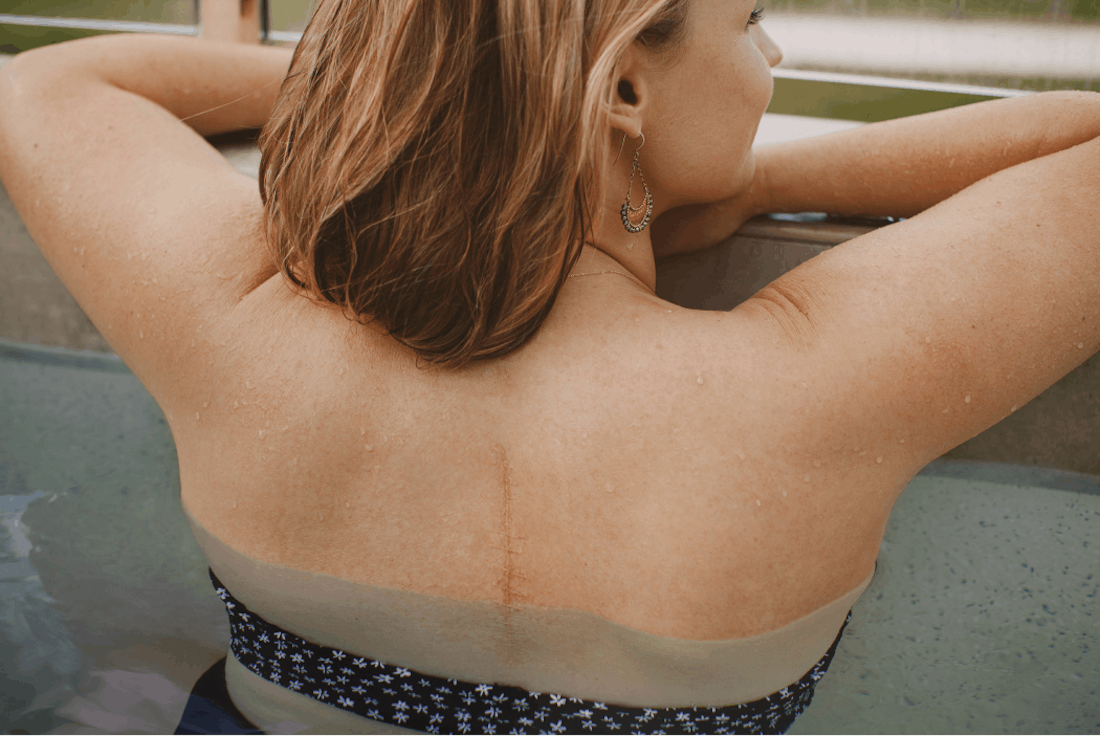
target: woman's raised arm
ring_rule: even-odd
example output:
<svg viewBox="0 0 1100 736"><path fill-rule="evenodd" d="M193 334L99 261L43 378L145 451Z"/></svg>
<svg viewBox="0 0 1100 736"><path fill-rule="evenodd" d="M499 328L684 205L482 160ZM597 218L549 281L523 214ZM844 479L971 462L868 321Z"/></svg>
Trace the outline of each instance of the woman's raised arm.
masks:
<svg viewBox="0 0 1100 736"><path fill-rule="evenodd" d="M1067 149L1100 136L1100 92L1052 92L986 102L873 124L825 136L769 146L757 151L758 170L762 178L757 208L762 212L827 212L831 214L906 217L916 215L982 179L1006 168Z"/></svg>
<svg viewBox="0 0 1100 736"><path fill-rule="evenodd" d="M762 147L756 150L756 173L752 186L736 199L672 210L654 222L654 247L658 257L697 250L721 242L753 215L776 212L826 212L831 214L906 217L918 214L997 171L1063 150L1100 136L1100 94L1091 92L1051 92L979 103L865 126L823 136Z"/></svg>
<svg viewBox="0 0 1100 736"><path fill-rule="evenodd" d="M161 390L175 373L197 370L213 325L276 269L260 235L261 205L256 182L238 172L200 136L262 125L269 116L292 55L289 50L156 36L106 36L59 44L16 56L0 73L0 176L27 228L48 261L104 337L159 400L171 393Z"/></svg>

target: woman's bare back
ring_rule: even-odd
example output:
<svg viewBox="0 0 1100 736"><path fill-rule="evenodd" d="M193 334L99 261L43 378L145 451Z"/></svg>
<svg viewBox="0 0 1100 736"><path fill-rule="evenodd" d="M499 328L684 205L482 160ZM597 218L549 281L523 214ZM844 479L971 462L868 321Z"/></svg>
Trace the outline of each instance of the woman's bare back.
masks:
<svg viewBox="0 0 1100 736"><path fill-rule="evenodd" d="M201 413L171 421L179 453L184 503L195 517L228 544L259 559L368 584L455 598L583 610L649 633L689 639L733 639L777 629L852 590L871 572L890 503L917 467L904 444L881 463L834 423L824 423L830 398L784 374L777 342L749 318L683 310L646 294L627 279L604 275L568 285L538 337L515 355L455 371L416 367L414 355L380 333L298 295L277 275L248 297L223 327Z"/></svg>

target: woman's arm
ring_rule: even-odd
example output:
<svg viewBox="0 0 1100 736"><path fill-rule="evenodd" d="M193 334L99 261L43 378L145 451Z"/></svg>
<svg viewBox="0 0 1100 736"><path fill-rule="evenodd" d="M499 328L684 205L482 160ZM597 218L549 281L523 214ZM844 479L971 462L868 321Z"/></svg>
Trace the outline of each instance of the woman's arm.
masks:
<svg viewBox="0 0 1100 736"><path fill-rule="evenodd" d="M1054 92L984 102L870 125L813 139L800 140L763 148L757 152L758 173L762 176L757 207L760 212L827 212L831 214L909 217L919 213L992 174L1018 164L1073 147L1100 135L1100 94L1089 92Z"/></svg>
<svg viewBox="0 0 1100 736"><path fill-rule="evenodd" d="M869 125L823 136L764 147L756 150L756 175L750 188L734 199L672 210L654 223L654 248L658 256L689 252L713 245L728 237L753 215L774 212L827 212L831 214L909 217L923 211L992 174L1018 164L1073 147L1100 135L1100 94L1089 92L1053 92L986 102Z"/></svg>
<svg viewBox="0 0 1100 736"><path fill-rule="evenodd" d="M213 42L164 36L120 34L52 45L17 55L4 69L4 75L12 83L36 86L35 99L45 102L51 98L62 103L73 87L107 85L140 96L157 104L205 137L232 131L261 127L269 118L292 58L293 48Z"/></svg>
<svg viewBox="0 0 1100 736"><path fill-rule="evenodd" d="M154 36L106 36L55 45L17 56L0 71L0 177L27 228L49 263L105 338L160 401L179 389L173 376L202 369L213 329L247 293L277 271L260 235L262 211L256 182L237 171L200 136L261 125L267 119L290 60L289 50Z"/></svg>

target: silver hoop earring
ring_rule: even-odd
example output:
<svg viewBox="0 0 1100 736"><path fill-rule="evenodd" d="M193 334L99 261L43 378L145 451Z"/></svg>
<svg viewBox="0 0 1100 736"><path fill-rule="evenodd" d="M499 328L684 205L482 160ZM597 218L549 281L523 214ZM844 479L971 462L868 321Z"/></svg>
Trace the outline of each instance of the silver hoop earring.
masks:
<svg viewBox="0 0 1100 736"><path fill-rule="evenodd" d="M621 215L624 228L629 232L634 233L642 232L649 223L653 207L652 196L645 183L639 162L639 150L644 144L644 135L642 135L642 141L634 153L629 186L625 201L621 209ZM643 203L637 206L631 205L630 198L635 172L636 170L643 187ZM630 219L631 214L636 215L644 210L644 215L639 225L633 224ZM620 153L626 138L625 133L623 141L620 146Z"/></svg>

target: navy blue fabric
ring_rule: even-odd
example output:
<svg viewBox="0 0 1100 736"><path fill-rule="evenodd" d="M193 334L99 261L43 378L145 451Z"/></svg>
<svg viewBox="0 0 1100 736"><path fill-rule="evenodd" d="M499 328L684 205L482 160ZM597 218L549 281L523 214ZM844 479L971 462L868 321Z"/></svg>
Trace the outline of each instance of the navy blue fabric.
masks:
<svg viewBox="0 0 1100 736"><path fill-rule="evenodd" d="M816 684L828 668L851 613L826 654L799 681L757 701L718 707L642 708L590 701L562 694L533 692L510 685L465 682L421 673L313 643L281 629L252 612L226 590L211 570L211 581L230 614L231 650L241 664L266 680L363 717L395 726L432 733L784 733L811 702ZM241 728L255 727L226 708L208 718L222 718L227 726ZM226 730L222 733L258 733L254 731ZM191 730L176 733L210 733L215 731Z"/></svg>
<svg viewBox="0 0 1100 736"><path fill-rule="evenodd" d="M263 733L242 714L231 701L226 685L225 668L228 657L224 657L213 665L201 676L192 690L175 734L259 734Z"/></svg>

